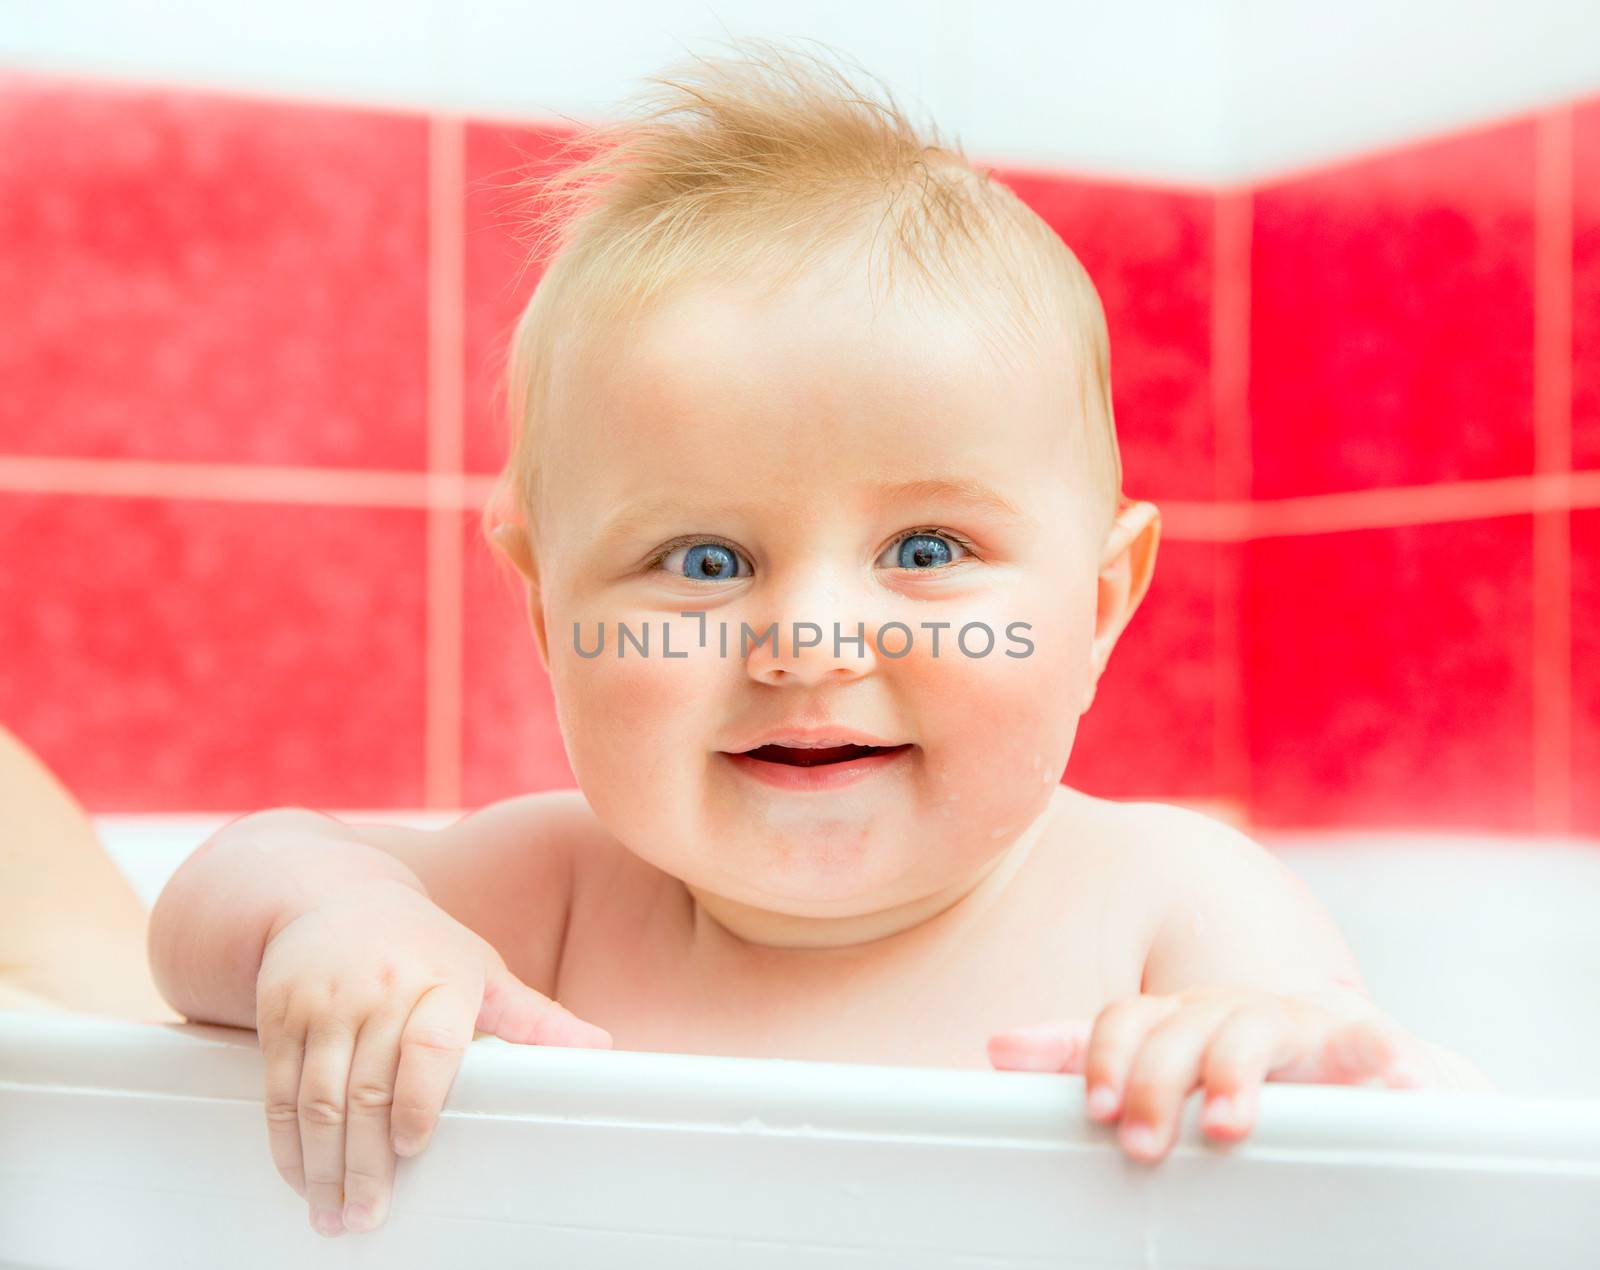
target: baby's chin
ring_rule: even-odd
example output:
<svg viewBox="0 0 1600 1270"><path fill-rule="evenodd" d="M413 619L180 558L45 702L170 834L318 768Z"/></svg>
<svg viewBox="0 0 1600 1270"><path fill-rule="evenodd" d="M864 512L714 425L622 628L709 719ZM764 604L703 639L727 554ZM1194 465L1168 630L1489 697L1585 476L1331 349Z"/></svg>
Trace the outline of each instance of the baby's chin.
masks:
<svg viewBox="0 0 1600 1270"><path fill-rule="evenodd" d="M719 871L742 902L797 916L841 916L869 912L888 903L900 902L916 889L910 875L924 871L929 861L926 841L918 850L910 819L852 815L840 807L830 810L817 806L801 809L782 803L747 826L719 836L711 851Z"/></svg>

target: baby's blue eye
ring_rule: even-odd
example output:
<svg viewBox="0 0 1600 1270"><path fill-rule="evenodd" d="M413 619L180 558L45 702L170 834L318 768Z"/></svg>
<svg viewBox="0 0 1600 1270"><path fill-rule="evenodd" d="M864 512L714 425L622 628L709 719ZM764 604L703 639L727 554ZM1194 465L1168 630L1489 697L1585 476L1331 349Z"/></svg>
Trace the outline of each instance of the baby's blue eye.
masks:
<svg viewBox="0 0 1600 1270"><path fill-rule="evenodd" d="M748 576L752 570L744 564L743 557L733 549L713 541L687 542L663 552L654 562L655 566L696 581L723 581ZM886 549L878 564L912 571L933 572L955 563L968 552L965 544L951 535L930 531L919 531L907 535Z"/></svg>
<svg viewBox="0 0 1600 1270"><path fill-rule="evenodd" d="M946 536L923 532L908 535L890 548L898 567L914 571L930 571L953 563L952 546L957 550L964 550Z"/></svg>
<svg viewBox="0 0 1600 1270"><path fill-rule="evenodd" d="M701 542L669 551L661 559L662 566L691 579L702 581L726 580L738 576L739 558L733 550L713 542ZM684 552L681 564L674 566L670 563L680 552Z"/></svg>

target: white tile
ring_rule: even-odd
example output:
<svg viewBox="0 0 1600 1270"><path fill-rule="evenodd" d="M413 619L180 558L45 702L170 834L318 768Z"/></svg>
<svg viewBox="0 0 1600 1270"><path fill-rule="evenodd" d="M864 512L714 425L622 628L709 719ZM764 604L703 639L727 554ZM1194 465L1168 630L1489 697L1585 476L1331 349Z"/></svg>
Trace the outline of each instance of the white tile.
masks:
<svg viewBox="0 0 1600 1270"><path fill-rule="evenodd" d="M0 63L28 68L321 100L412 107L428 99L433 71L429 41L429 0L274 0L269 5L217 0L0 0Z"/></svg>
<svg viewBox="0 0 1600 1270"><path fill-rule="evenodd" d="M269 5L227 0L0 0L0 65L419 109L440 108L515 119L606 118L671 62L692 53L712 54L731 36L818 40L880 78L920 126L931 123L975 159L1181 184L1261 179L1296 167L1477 123L1600 90L1600 6L1593 0L1344 0L1336 5L1313 0L843 0L601 0L577 5L515 0L281 0Z"/></svg>
<svg viewBox="0 0 1600 1270"><path fill-rule="evenodd" d="M536 6L514 0L481 0L467 7L451 6L449 19L439 23L440 98L454 107L514 118L570 117L585 121L613 115L622 101L652 88L644 79L691 55L718 57L729 39L752 36L798 44L819 41L847 67L852 59L883 81L900 102L915 110L937 85L936 52L940 44L937 14L946 6L913 0L891 0L869 5L823 0L777 6L767 0L707 3L606 0L582 5Z"/></svg>
<svg viewBox="0 0 1600 1270"><path fill-rule="evenodd" d="M1109 5L1098 0L997 0L977 6L971 42L971 91L963 125L967 152L975 157L1107 175L1189 182L1205 182L1226 160L1218 81L1222 29L1213 6L1174 0L1133 0Z"/></svg>
<svg viewBox="0 0 1600 1270"><path fill-rule="evenodd" d="M1404 0L1343 0L1337 4L1228 0L1224 8L1229 64L1221 78L1230 139L1221 177L1247 179L1502 118L1600 89L1600 5L1593 0Z"/></svg>

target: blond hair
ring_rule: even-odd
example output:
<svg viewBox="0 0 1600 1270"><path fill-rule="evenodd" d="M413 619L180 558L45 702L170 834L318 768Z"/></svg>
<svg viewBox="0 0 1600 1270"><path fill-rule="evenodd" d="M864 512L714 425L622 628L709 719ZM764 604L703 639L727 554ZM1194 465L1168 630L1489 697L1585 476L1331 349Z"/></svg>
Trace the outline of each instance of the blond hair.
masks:
<svg viewBox="0 0 1600 1270"><path fill-rule="evenodd" d="M1112 413L1106 321L1097 292L1079 260L1056 233L988 170L977 172L960 148L914 129L886 87L880 103L822 58L750 37L733 41L734 57L687 59L646 80L661 91L640 93L619 121L582 129L546 163L554 170L515 182L524 207L525 266L549 262L513 333L501 383L510 454L482 522L489 533L512 497L524 520L542 507L542 469L534 459L540 418L558 339L637 317L681 282L762 274L777 288L844 249L865 249L869 288L875 263L885 267L892 289L895 266L910 263L922 294L962 306L997 365L1019 369L1031 357L1073 355L1082 411L1080 450L1100 495L1101 529L1107 528L1121 493L1121 467Z"/></svg>

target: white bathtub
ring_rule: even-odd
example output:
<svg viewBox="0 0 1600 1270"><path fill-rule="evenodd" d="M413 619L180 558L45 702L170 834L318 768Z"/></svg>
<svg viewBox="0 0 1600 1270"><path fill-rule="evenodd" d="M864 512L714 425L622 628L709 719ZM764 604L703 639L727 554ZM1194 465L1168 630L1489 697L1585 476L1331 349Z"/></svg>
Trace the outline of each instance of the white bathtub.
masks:
<svg viewBox="0 0 1600 1270"><path fill-rule="evenodd" d="M1600 1267L1600 846L1384 835L1271 840L1342 922L1378 1002L1423 1035L1471 1055L1507 1091L1499 1096L1267 1084L1254 1134L1231 1149L1211 1146L1197 1130L1198 1098L1190 1098L1178 1146L1154 1168L1125 1159L1108 1129L1085 1120L1080 1077L517 1047L487 1037L470 1046L428 1152L399 1164L393 1213L381 1231L327 1240L310 1231L303 1202L275 1175L267 1149L254 1033L210 1026L130 1025L78 1016L0 1012L0 1267L513 1266L588 1267L1010 1266L1119 1267ZM102 835L148 905L178 861L228 816L101 819ZM349 816L436 824L442 817Z"/></svg>

